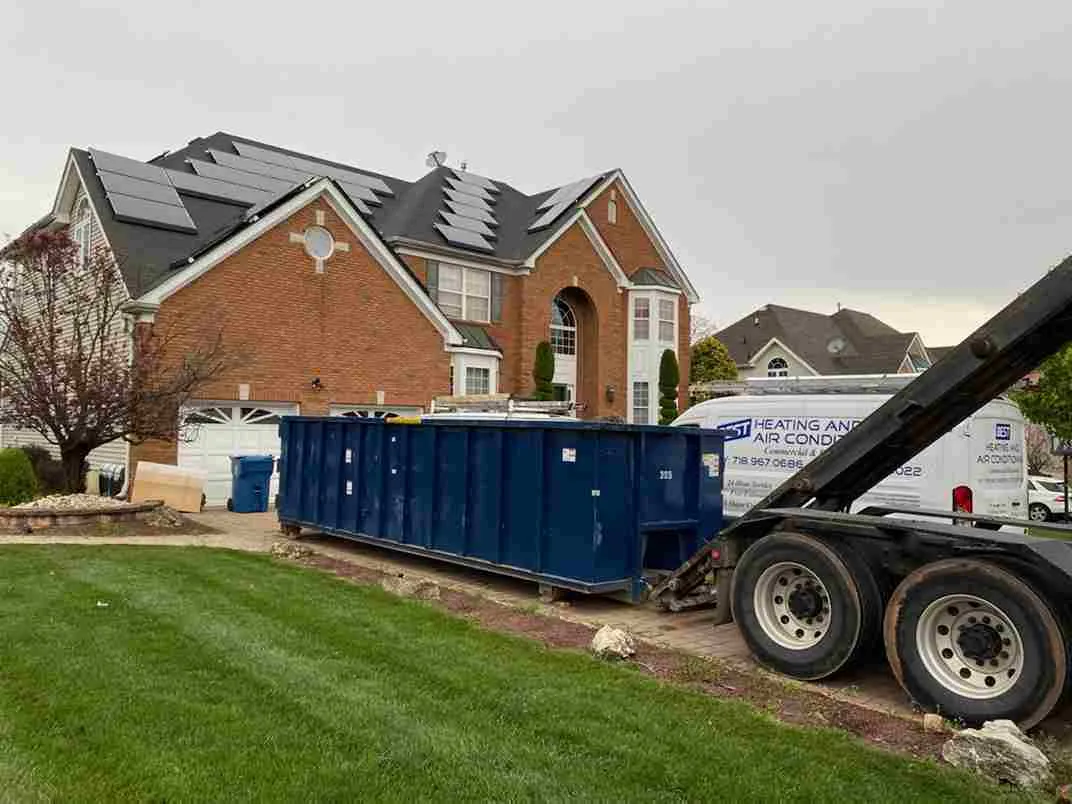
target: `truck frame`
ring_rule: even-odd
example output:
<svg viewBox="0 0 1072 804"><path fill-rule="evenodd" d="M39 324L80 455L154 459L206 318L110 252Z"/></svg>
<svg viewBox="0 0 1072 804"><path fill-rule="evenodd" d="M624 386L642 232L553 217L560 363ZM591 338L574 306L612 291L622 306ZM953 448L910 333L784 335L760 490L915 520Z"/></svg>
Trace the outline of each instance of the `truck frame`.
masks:
<svg viewBox="0 0 1072 804"><path fill-rule="evenodd" d="M714 624L735 620L752 653L762 665L797 679L816 680L835 674L883 644L891 669L906 692L922 707L970 723L1008 717L1027 729L1041 721L1059 701L1069 681L1072 640L1072 542L998 530L1002 525L1031 526L1030 522L971 513L971 489L952 500L948 511L872 507L855 514L846 513L854 500L1008 388L1072 338L1072 260L1070 256L852 430L715 537L654 588L651 595L663 607L674 611L714 602ZM1072 534L1072 527L1047 524L1047 529Z"/></svg>

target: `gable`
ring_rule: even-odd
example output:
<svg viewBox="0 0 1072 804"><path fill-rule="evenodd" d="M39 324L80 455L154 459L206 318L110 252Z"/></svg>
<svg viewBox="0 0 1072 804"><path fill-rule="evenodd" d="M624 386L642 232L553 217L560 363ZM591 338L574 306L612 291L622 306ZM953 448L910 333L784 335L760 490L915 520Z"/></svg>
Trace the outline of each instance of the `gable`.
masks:
<svg viewBox="0 0 1072 804"><path fill-rule="evenodd" d="M158 305L211 271L226 260L244 253L253 253L268 264L282 264L299 270L302 264L315 274L315 262L306 254L303 243L292 241L292 235L300 235L309 223L297 228L291 220L304 221L303 211L330 213L345 236L336 237L336 241L348 243L349 252L334 253L327 263L326 272L334 263L341 271L353 259L362 254L385 275L442 337L444 345L460 345L463 338L429 297L423 287L362 217L356 213L348 199L330 179L321 179L210 249L139 299L145 304ZM278 233L290 225L282 241Z"/></svg>
<svg viewBox="0 0 1072 804"><path fill-rule="evenodd" d="M627 274L631 275L642 268L655 268L666 271L664 260L627 201L620 180L615 180L605 187L586 205L586 212L603 239L608 245ZM610 222L607 210L613 198L616 215L616 223Z"/></svg>

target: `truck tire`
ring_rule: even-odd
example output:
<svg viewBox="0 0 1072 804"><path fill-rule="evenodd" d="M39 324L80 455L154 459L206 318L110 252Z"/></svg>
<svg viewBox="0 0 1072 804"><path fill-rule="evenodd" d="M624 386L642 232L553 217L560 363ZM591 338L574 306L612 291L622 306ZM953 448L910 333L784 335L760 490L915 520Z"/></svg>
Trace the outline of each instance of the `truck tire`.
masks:
<svg viewBox="0 0 1072 804"><path fill-rule="evenodd" d="M744 552L735 570L731 595L733 616L751 652L763 666L800 680L817 680L831 675L863 655L878 639L883 601L872 571L847 545L794 533L775 533L758 540Z"/></svg>
<svg viewBox="0 0 1072 804"><path fill-rule="evenodd" d="M895 590L885 613L883 632L888 661L901 686L919 705L973 725L992 719L1011 719L1027 730L1041 721L1053 708L1063 692L1067 676L1066 638L1050 606L1020 578L1003 567L983 560L954 558L927 564L908 575Z"/></svg>
<svg viewBox="0 0 1072 804"><path fill-rule="evenodd" d="M1045 522L1051 520L1051 512L1048 507L1040 503L1034 503L1029 506L1029 520L1036 522Z"/></svg>

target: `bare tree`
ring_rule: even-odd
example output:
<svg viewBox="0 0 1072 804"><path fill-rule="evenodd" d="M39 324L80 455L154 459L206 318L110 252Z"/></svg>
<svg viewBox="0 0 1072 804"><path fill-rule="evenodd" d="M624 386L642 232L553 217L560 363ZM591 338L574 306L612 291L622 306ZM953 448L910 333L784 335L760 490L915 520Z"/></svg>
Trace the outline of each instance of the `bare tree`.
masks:
<svg viewBox="0 0 1072 804"><path fill-rule="evenodd" d="M176 440L179 431L178 410L204 385L227 368L221 332L200 334L197 338L186 337L178 325L164 331L157 327L137 338L132 350L128 334L130 323L123 308L126 298L114 259L104 253L82 254L65 232L35 231L9 244L0 255L6 266L0 297L0 328L4 338L0 353L0 386L3 398L0 422L36 432L60 451L68 491L79 491L90 451L119 438L135 443L150 439Z"/></svg>
<svg viewBox="0 0 1072 804"><path fill-rule="evenodd" d="M714 320L700 313L693 313L690 317L690 345L693 345L706 338L713 335L718 331L718 327Z"/></svg>
<svg viewBox="0 0 1072 804"><path fill-rule="evenodd" d="M1025 429L1025 439L1024 443L1025 457L1029 474L1036 475L1047 475L1051 470L1053 458L1051 448L1051 437L1044 428L1037 424L1027 423Z"/></svg>

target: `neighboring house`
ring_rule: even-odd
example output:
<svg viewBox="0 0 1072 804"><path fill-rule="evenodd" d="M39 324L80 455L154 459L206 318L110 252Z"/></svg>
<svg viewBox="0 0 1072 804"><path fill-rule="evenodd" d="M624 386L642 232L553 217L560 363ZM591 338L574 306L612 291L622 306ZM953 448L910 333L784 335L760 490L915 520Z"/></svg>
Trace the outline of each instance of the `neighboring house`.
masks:
<svg viewBox="0 0 1072 804"><path fill-rule="evenodd" d="M218 132L144 163L92 149L70 151L53 210L40 226L68 226L76 242L105 249L115 257L129 297L130 324L125 334L134 346L149 328L175 325L208 333L222 326L227 347L242 357L241 364L204 390L194 409L182 412L188 436L178 444L110 445L92 456L92 462L152 460L208 470L210 504L224 501L229 483L228 455L241 451L278 452L278 417L291 413L373 416L419 412L438 394L532 393L532 364L538 342L549 340L556 354L555 394L578 402L584 417L617 416L633 422L657 422L659 358L666 348L676 351L681 365L681 399L687 397L689 307L699 296L621 171L611 171L530 196L496 180L441 166L411 182ZM5 443L21 443L38 437L5 429Z"/></svg>
<svg viewBox="0 0 1072 804"><path fill-rule="evenodd" d="M925 370L934 362L918 333L902 333L866 313L846 308L830 315L768 304L717 333L736 363L741 378L760 377L913 373Z"/></svg>

